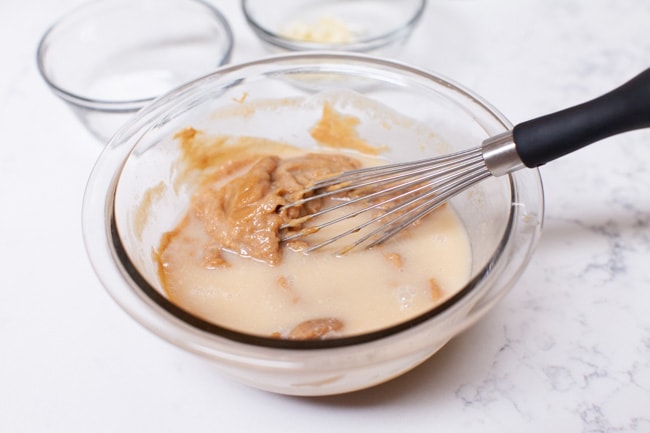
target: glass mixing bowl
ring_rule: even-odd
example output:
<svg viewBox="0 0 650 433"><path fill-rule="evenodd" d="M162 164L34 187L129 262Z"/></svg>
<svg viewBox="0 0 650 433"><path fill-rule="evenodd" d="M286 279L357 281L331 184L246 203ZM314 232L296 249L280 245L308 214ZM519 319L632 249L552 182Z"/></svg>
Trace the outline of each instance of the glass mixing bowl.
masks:
<svg viewBox="0 0 650 433"><path fill-rule="evenodd" d="M42 37L37 50L37 64L41 75L52 91L69 105L77 116L93 135L104 142L132 115L155 98L187 81L209 73L229 61L233 46L233 37L229 24L219 10L200 0L94 0L75 9L53 24Z"/></svg>
<svg viewBox="0 0 650 433"><path fill-rule="evenodd" d="M316 146L306 133L319 115L313 103L326 94L372 101L372 117L362 110L355 114L370 126L364 132L388 147L386 158L395 161L413 160L480 145L482 140L511 128L507 120L479 96L435 74L395 62L356 55L329 53L285 55L227 67L170 92L143 109L118 131L105 148L89 179L83 205L83 232L90 261L107 291L132 317L155 334L177 346L210 359L226 373L247 384L273 392L298 395L322 395L342 393L369 387L408 371L431 356L453 337L479 319L511 288L527 264L538 239L543 221L543 194L538 170L523 170L510 175L485 180L450 201L468 231L472 257L471 279L454 296L431 310L402 323L390 324L374 332L326 340L298 341L250 335L220 326L195 316L169 301L160 285L152 254L159 245L161 234L173 228L187 208L191 189L178 184L175 169L180 150L173 135L189 126L215 134L262 136L308 149ZM385 128L386 116L400 116L403 127ZM275 105L267 101L305 101Z"/></svg>

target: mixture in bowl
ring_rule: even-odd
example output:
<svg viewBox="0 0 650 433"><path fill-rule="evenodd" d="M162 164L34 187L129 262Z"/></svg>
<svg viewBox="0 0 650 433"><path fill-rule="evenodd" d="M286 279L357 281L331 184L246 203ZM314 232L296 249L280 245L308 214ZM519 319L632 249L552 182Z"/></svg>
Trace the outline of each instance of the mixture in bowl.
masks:
<svg viewBox="0 0 650 433"><path fill-rule="evenodd" d="M210 135L189 126L175 135L183 156L178 163L198 177L189 208L175 228L163 234L155 254L160 282L171 301L194 315L221 326L250 334L289 339L321 339L355 335L384 328L410 319L435 307L461 289L469 279L471 258L468 236L458 216L451 206L443 206L384 243L370 249L358 249L341 256L335 253L340 243L305 254L306 247L358 223L354 218L295 241L281 242L284 232L302 228L282 228L283 224L332 204L319 201L288 209L284 205L300 197L304 188L317 179L355 168L387 163L379 155L383 149L368 144L357 134L358 118L338 112L325 102L320 120L310 128L311 136L324 147L322 151L308 151L287 144L255 136ZM344 200L350 197L339 197L331 200Z"/></svg>

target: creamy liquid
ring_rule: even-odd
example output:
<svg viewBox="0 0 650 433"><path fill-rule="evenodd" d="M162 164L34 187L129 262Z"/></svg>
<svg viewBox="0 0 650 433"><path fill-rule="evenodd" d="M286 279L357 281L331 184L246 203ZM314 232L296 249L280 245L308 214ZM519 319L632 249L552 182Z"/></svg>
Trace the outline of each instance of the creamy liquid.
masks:
<svg viewBox="0 0 650 433"><path fill-rule="evenodd" d="M451 206L444 206L418 223L381 245L370 250L355 250L339 258L331 247L307 254L284 248L281 264L274 266L223 251L222 256L228 263L227 267L211 268L205 264L204 253L209 241L199 221L190 217L170 240L161 256L161 275L170 300L189 311L211 322L244 332L268 336L285 337L300 323L316 319L335 319L342 324L342 328L327 334L326 338L342 335L352 335L382 328L404 321L430 309L458 291L468 281L470 270L470 248L466 232ZM329 230L340 231L344 228L336 227ZM329 236L326 231L317 236Z"/></svg>
<svg viewBox="0 0 650 433"><path fill-rule="evenodd" d="M177 134L183 157L179 162L180 179L197 179L189 173L199 173L201 180L186 216L174 230L163 235L156 255L161 282L171 301L192 313L210 322L247 333L280 338L331 338L358 334L387 327L405 321L431 309L460 290L470 278L471 254L467 233L451 206L445 205L384 243L371 249L355 249L341 257L334 253L353 240L345 238L337 244L306 254L297 249L301 242L278 246L275 206L284 199L274 196L274 191L285 191L286 185L269 185L268 173L262 170L258 176L246 177L244 173L259 173L242 167L237 161L259 160L269 156L285 161L295 158L302 160L307 151L281 143L254 137L208 136L189 127ZM335 156L337 162L328 168L334 152L356 151L354 163L366 166L387 163L378 156L383 148L369 145L357 133L359 118L339 113L325 102L321 118L310 131L312 136L325 150L315 157L324 159L315 162L307 157L302 178L310 182L323 170L346 171L345 156ZM357 217L329 227L306 238L311 245L360 223ZM254 248L245 243L229 242L250 239L254 240ZM265 252L270 244L273 254L255 254L255 250ZM222 189L223 183L235 182L231 188ZM261 210L261 218L248 218ZM242 249L232 253L228 248ZM215 239L222 239L215 247Z"/></svg>

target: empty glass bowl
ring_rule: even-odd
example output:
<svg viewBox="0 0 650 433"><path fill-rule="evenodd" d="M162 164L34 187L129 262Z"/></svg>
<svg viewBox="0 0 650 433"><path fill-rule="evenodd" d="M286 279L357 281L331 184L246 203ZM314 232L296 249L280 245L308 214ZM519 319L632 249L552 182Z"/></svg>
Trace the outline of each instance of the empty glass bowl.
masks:
<svg viewBox="0 0 650 433"><path fill-rule="evenodd" d="M37 60L40 73L53 92L67 102L87 128L102 141L107 140L126 119L156 97L187 81L208 73L229 61L233 45L233 37L229 24L220 12L209 4L199 0L97 0L81 6L59 20L45 34L38 45Z"/></svg>
<svg viewBox="0 0 650 433"><path fill-rule="evenodd" d="M269 2L262 0L242 0L242 7L246 20L259 39L273 51L335 50L370 54L384 56L394 56L406 41L422 16L427 0L275 0L269 8Z"/></svg>
<svg viewBox="0 0 650 433"><path fill-rule="evenodd" d="M505 176L487 179L450 201L466 227L471 248L471 277L456 294L431 310L400 323L389 323L377 331L325 340L291 340L248 334L202 319L168 300L151 253L159 248L162 234L173 229L186 210L193 190L183 185L177 164L183 153L175 136L190 126L208 136L261 137L311 150L319 149L308 133L321 114L323 97L334 98L363 120L363 133L387 147L384 156L395 162L428 157L480 145L482 140L511 128L507 120L477 95L435 74L377 58L346 54L302 53L268 58L239 65L232 65L170 92L139 112L113 136L97 162L87 186L83 207L83 232L90 261L107 291L132 317L155 334L184 349L211 359L218 368L246 384L274 392L298 395L337 394L370 387L404 373L430 357L450 339L480 318L511 288L527 264L538 239L543 219L543 196L538 170L524 170Z"/></svg>

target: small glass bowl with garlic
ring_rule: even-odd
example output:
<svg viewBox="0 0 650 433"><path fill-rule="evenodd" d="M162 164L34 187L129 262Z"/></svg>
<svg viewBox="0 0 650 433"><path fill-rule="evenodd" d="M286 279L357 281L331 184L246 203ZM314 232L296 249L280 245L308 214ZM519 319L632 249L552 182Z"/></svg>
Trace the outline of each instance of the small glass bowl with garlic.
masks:
<svg viewBox="0 0 650 433"><path fill-rule="evenodd" d="M408 40L413 30L417 25L425 9L426 0L406 0L402 1L380 0L325 1L321 0L277 0L270 8L267 2L260 0L242 0L241 5L246 21L257 36L272 52L330 50L363 53L384 56L394 56Z"/></svg>

